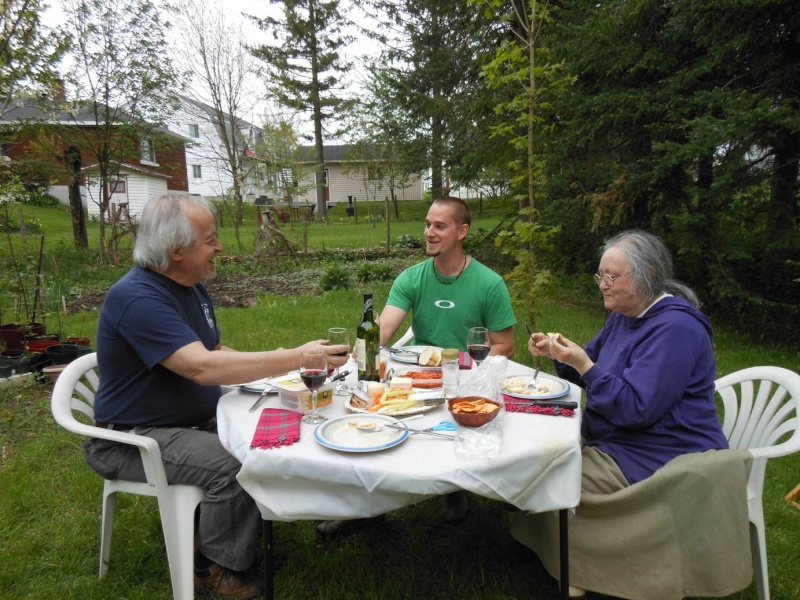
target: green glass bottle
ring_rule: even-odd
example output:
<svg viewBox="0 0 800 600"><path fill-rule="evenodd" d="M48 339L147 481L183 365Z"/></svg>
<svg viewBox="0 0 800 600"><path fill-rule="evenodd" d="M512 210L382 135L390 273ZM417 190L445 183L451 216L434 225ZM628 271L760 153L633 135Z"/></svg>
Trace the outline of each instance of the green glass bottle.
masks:
<svg viewBox="0 0 800 600"><path fill-rule="evenodd" d="M380 367L379 363L380 357L380 329L373 317L373 293L365 293L362 319L357 328L356 348L358 369L358 379L366 381L379 381Z"/></svg>

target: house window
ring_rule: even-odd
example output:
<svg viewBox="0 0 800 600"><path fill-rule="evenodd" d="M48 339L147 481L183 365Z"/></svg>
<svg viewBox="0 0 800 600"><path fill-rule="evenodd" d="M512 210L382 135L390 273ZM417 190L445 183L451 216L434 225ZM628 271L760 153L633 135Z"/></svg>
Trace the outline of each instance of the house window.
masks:
<svg viewBox="0 0 800 600"><path fill-rule="evenodd" d="M143 139L141 142L141 162L148 162L154 164L156 163L156 159L155 148L152 140L148 139Z"/></svg>
<svg viewBox="0 0 800 600"><path fill-rule="evenodd" d="M108 182L109 190L109 194L113 194L118 193L122 194L126 193L126 180L114 180Z"/></svg>
<svg viewBox="0 0 800 600"><path fill-rule="evenodd" d="M198 179L202 178L202 166L200 165L192 165L192 176L194 179Z"/></svg>
<svg viewBox="0 0 800 600"><path fill-rule="evenodd" d="M198 124L189 124L189 136L192 138L199 138L199 128Z"/></svg>

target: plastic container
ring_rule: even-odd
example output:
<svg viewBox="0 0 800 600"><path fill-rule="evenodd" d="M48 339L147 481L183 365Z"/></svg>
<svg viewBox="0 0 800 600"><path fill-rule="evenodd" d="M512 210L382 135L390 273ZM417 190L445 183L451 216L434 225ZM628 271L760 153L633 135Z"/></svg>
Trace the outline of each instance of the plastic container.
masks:
<svg viewBox="0 0 800 600"><path fill-rule="evenodd" d="M308 414L312 408L312 395L300 378L298 372L293 374L271 381L278 390L280 404L283 408L303 414ZM318 390L317 403L317 407L320 411L326 408L332 404L335 384L328 383L324 385Z"/></svg>

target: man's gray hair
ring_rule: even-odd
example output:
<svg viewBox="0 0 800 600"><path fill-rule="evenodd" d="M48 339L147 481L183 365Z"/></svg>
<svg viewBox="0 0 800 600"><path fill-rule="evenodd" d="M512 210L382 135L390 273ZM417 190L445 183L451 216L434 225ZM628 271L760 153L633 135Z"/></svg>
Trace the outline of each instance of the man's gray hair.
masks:
<svg viewBox="0 0 800 600"><path fill-rule="evenodd" d="M186 207L194 205L204 208L213 214L210 204L202 197L181 193L168 193L151 199L146 205L141 216L133 253L134 262L140 267L163 271L169 267L169 253L173 250L191 245L196 240L197 232L187 215Z"/></svg>
<svg viewBox="0 0 800 600"><path fill-rule="evenodd" d="M648 300L653 300L663 292L684 298L698 308L700 304L698 297L692 289L673 278L673 261L668 249L661 238L645 231L639 230L629 230L621 232L606 240L602 248L602 254L614 247L618 248L625 254L629 261L635 289L642 298Z"/></svg>

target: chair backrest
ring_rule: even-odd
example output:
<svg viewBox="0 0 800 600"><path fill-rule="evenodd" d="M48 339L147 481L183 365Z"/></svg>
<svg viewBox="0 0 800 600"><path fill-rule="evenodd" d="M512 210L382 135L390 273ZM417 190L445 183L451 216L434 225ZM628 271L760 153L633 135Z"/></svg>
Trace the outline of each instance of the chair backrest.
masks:
<svg viewBox="0 0 800 600"><path fill-rule="evenodd" d="M72 411L77 411L85 415L94 422L94 395L99 385L99 376L97 372L97 353L91 353L80 357L69 364L59 376L55 384L51 397L51 409L56 422L69 431L83 435L94 436L96 428L77 419Z"/></svg>
<svg viewBox="0 0 800 600"><path fill-rule="evenodd" d="M787 455L800 450L800 375L782 367L761 366L744 369L722 377L715 382L717 392L721 398L724 406L723 429L731 448L749 450L754 458L750 480L751 484L762 486L767 459Z"/></svg>
<svg viewBox="0 0 800 600"><path fill-rule="evenodd" d="M80 357L68 364L55 383L51 398L51 411L57 423L69 431L85 436L104 439L136 446L140 451L147 483L155 488L166 489L167 482L159 447L154 439L130 433L101 428L94 426L94 397L99 385L99 375L97 371L97 353L91 353ZM79 412L91 419L92 424L85 423L77 419L73 411Z"/></svg>

